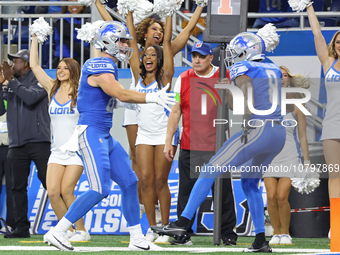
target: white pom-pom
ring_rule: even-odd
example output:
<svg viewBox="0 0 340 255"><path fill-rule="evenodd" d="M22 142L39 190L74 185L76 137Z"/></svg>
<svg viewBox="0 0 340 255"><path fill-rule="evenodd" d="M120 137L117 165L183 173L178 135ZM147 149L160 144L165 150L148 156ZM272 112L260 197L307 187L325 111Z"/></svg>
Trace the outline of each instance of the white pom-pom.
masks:
<svg viewBox="0 0 340 255"><path fill-rule="evenodd" d="M182 4L184 0L154 0L154 12L156 13L162 18L170 16L172 16L176 11L180 9Z"/></svg>
<svg viewBox="0 0 340 255"><path fill-rule="evenodd" d="M94 0L78 0L78 4L79 3L83 5L90 6L96 1Z"/></svg>
<svg viewBox="0 0 340 255"><path fill-rule="evenodd" d="M138 24L139 23L144 19L152 14L153 12L154 5L150 2L146 0L140 0L137 7L133 13L134 24Z"/></svg>
<svg viewBox="0 0 340 255"><path fill-rule="evenodd" d="M279 43L279 36L276 31L276 27L271 23L268 23L262 28L258 30L257 35L261 37L265 43L266 49L266 51L271 52L274 50Z"/></svg>
<svg viewBox="0 0 340 255"><path fill-rule="evenodd" d="M101 20L99 20L92 23L87 22L87 23L83 25L80 29L76 28L77 32L78 32L77 37L77 39L89 42L91 43L93 41L95 34L98 29L105 21Z"/></svg>
<svg viewBox="0 0 340 255"><path fill-rule="evenodd" d="M43 17L40 17L40 18L34 21L33 24L29 26L29 30L31 35L35 34L39 43L43 43L46 39L47 41L47 35L51 35L53 32L53 30L51 26L45 21Z"/></svg>
<svg viewBox="0 0 340 255"><path fill-rule="evenodd" d="M206 5L207 7L207 4L208 0L196 0L196 4L201 7L204 8Z"/></svg>
<svg viewBox="0 0 340 255"><path fill-rule="evenodd" d="M311 2L310 0L288 0L288 2L293 11L297 11L298 12L302 11L308 6L312 3Z"/></svg>
<svg viewBox="0 0 340 255"><path fill-rule="evenodd" d="M299 193L304 194L309 194L313 192L320 184L319 174L315 171L313 171L309 168L305 170L303 178L292 178L292 185L296 191L297 190Z"/></svg>
<svg viewBox="0 0 340 255"><path fill-rule="evenodd" d="M119 0L117 4L117 8L120 14L124 17L128 14L128 11L133 12L137 10L138 10L138 4L139 6L138 0Z"/></svg>

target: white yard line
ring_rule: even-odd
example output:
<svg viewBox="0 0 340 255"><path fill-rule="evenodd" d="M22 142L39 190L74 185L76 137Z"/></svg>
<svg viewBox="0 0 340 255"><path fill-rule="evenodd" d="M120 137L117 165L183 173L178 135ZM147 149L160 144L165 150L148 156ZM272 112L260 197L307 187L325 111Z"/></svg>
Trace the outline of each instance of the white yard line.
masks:
<svg viewBox="0 0 340 255"><path fill-rule="evenodd" d="M245 248L232 248L234 247L226 248L215 248L183 247L176 247L172 248L163 248L163 251L184 251L192 253L203 253L224 252L242 252ZM292 252L302 253L315 254L339 254L337 253L331 253L329 249L303 249L283 248L277 249L279 248L273 248L273 253ZM0 251L9 251L13 250L19 251L19 250L23 251L40 250L38 251L49 250L58 250L54 247L46 246L0 246ZM76 250L82 252L91 252L112 251L131 251L126 247L75 247Z"/></svg>

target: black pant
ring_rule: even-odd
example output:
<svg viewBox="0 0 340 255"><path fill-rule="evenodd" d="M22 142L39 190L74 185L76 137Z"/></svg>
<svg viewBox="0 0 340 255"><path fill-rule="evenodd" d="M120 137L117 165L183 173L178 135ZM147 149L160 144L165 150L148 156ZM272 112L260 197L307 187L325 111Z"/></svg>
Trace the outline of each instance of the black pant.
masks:
<svg viewBox="0 0 340 255"><path fill-rule="evenodd" d="M7 208L6 213L7 211L6 221L7 225L8 225L14 228L15 224L13 213L13 206L12 185L13 187L11 172L10 172L7 158L8 150L8 146L2 145L0 147L0 184L3 177L4 176L5 176L6 190L6 206Z"/></svg>
<svg viewBox="0 0 340 255"><path fill-rule="evenodd" d="M177 216L179 217L184 209L187 203L192 189L199 175L199 171L195 172L195 166L201 166L205 163L208 163L210 159L216 152L197 151L180 149L179 158L179 187L177 209ZM223 178L222 181L222 212L221 233L222 237L226 237L234 239L237 239L237 235L234 231L237 222L236 219L236 215L234 197L230 173L228 173L230 178ZM214 184L212 187L213 194L214 196ZM193 224L193 218L192 221Z"/></svg>
<svg viewBox="0 0 340 255"><path fill-rule="evenodd" d="M38 177L42 184L46 190L46 173L48 160L50 153L50 146L51 146L49 142L42 142L40 143L29 143L23 146L10 148L8 152L8 158L10 170L12 174L13 186L12 190L14 202L13 205L14 210L15 228L21 231L27 231L30 227L30 223L27 216L28 208L28 202L27 191L28 179L30 172L30 165L32 160L35 164L38 172Z"/></svg>

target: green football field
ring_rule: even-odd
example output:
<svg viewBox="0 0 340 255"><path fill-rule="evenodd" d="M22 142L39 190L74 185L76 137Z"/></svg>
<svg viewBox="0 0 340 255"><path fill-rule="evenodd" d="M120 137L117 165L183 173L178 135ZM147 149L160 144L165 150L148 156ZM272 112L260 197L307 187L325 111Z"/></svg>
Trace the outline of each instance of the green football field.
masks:
<svg viewBox="0 0 340 255"><path fill-rule="evenodd" d="M253 237L239 237L236 246L214 246L212 236L192 236L193 246L175 246L168 244L158 244L164 248L164 251L156 251L151 253L156 255L197 253L204 254L242 254L242 250L250 245L253 240ZM89 254L138 254L145 253L147 252L132 252L127 249L129 240L129 236L103 235L91 235L91 241L85 242L72 242L73 246L78 249ZM60 254L60 251L55 248L43 243L42 239L42 235L32 235L31 238L21 239L6 239L0 236L0 254L31 255L49 255ZM330 254L329 238L293 238L293 245L272 245L273 250L273 254Z"/></svg>

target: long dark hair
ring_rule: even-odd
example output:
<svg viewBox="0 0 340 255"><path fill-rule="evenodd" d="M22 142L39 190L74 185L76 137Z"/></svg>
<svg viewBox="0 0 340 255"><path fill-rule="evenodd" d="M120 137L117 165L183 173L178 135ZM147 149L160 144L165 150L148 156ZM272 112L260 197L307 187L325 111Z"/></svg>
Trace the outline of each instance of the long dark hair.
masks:
<svg viewBox="0 0 340 255"><path fill-rule="evenodd" d="M80 67L79 63L75 60L70 58L62 58L64 59L60 60L58 64L63 61L67 66L69 70L70 74L69 80L70 84L72 90L70 94L71 98L70 111L73 112L73 109L76 105L79 84L80 74ZM50 92L50 100L54 96L59 88L60 88L61 82L57 78L53 81L53 85Z"/></svg>
<svg viewBox="0 0 340 255"><path fill-rule="evenodd" d="M163 64L163 49L161 46L157 45L152 45L154 46L149 46L152 47L156 50L157 58L157 69L156 73L155 78L158 84L158 88L162 90L161 81L163 74L163 68L162 70ZM142 79L143 82L146 77L146 70L143 61L142 61L140 65L140 69L141 71L140 75ZM142 60L145 56L145 51L142 56Z"/></svg>

